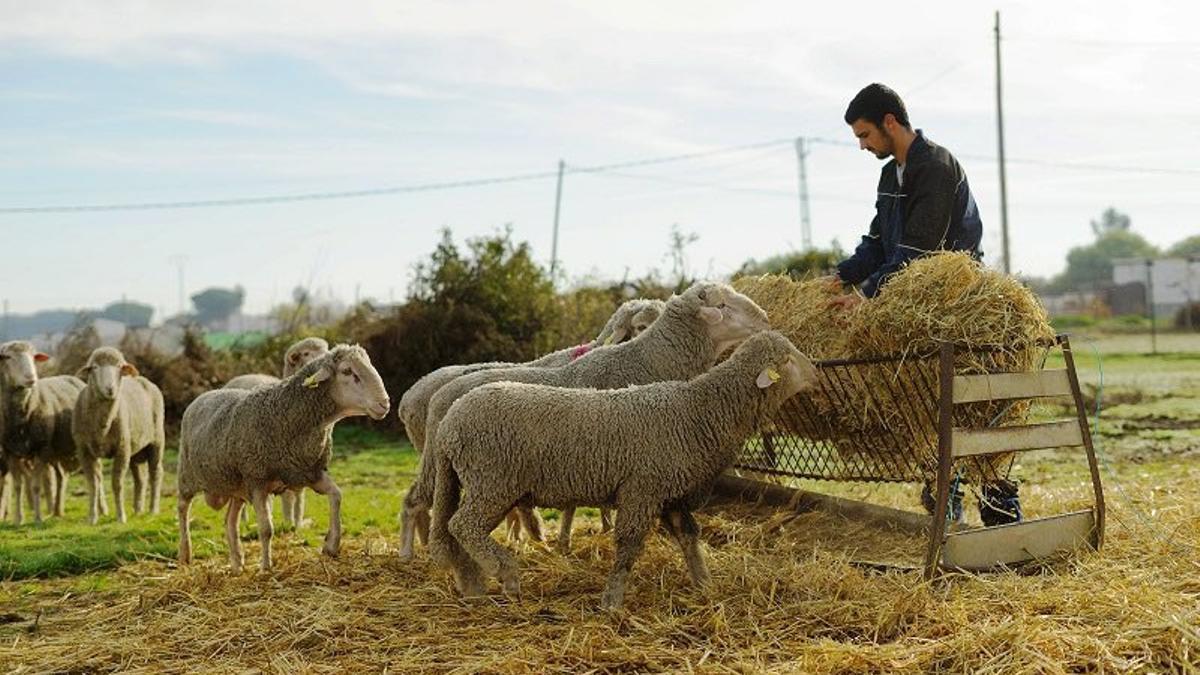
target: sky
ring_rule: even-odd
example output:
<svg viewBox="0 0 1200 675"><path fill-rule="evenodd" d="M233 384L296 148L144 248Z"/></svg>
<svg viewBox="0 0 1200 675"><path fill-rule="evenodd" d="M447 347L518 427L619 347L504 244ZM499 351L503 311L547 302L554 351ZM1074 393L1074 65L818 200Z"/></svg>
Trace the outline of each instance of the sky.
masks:
<svg viewBox="0 0 1200 675"><path fill-rule="evenodd" d="M447 227L459 243L507 227L549 265L558 161L566 162L557 257L564 287L587 278L617 279L668 269L671 227L698 237L687 249L689 272L700 277L725 277L745 262L802 246L795 137L816 138L806 159L814 244L853 247L870 223L880 162L856 147L842 116L850 97L871 81L887 83L904 97L914 126L959 156L984 217L986 261L1000 264L1000 206L996 131L993 11L1001 12L1012 271L1046 277L1062 270L1066 252L1093 239L1089 222L1111 205L1131 215L1134 230L1161 247L1200 232L1200 38L1200 4L1171 2L829 3L763 2L320 2L0 1L0 294L12 312L97 307L127 296L173 315L179 308L181 267L185 296L211 286L244 286L247 312L264 312L301 284L342 299L403 300L416 262L426 259ZM527 175L535 178L463 187L323 200L198 208L57 212L1 212L7 208L190 202L396 188ZM596 173L574 169L694 153L700 157Z"/></svg>

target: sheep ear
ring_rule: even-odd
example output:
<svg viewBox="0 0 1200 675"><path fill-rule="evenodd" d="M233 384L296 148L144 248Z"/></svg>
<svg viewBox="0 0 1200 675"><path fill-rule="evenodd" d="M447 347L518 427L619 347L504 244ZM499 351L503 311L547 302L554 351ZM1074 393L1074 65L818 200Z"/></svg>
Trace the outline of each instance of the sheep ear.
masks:
<svg viewBox="0 0 1200 675"><path fill-rule="evenodd" d="M74 376L82 380L87 380L90 375L93 366L87 365L78 370Z"/></svg>
<svg viewBox="0 0 1200 675"><path fill-rule="evenodd" d="M768 388L777 382L781 377L778 371L772 367L768 367L761 371L756 380L756 384L760 389L764 389Z"/></svg>
<svg viewBox="0 0 1200 675"><path fill-rule="evenodd" d="M293 366L297 366L301 358L300 352L294 352L287 356L288 363Z"/></svg>
<svg viewBox="0 0 1200 675"><path fill-rule="evenodd" d="M140 376L140 372L138 371L136 367L128 363L126 363L121 366L121 374L125 376L134 377Z"/></svg>
<svg viewBox="0 0 1200 675"><path fill-rule="evenodd" d="M723 320L724 316L720 309L714 307L704 306L699 309L698 316L710 325L714 325L721 322Z"/></svg>
<svg viewBox="0 0 1200 675"><path fill-rule="evenodd" d="M315 373L306 378L303 383L306 388L317 388L320 384L322 382L328 379L332 376L332 369L326 366L327 367L322 367Z"/></svg>
<svg viewBox="0 0 1200 675"><path fill-rule="evenodd" d="M40 352L36 352L33 357L35 362L45 362L50 360L50 356L44 353Z"/></svg>
<svg viewBox="0 0 1200 675"><path fill-rule="evenodd" d="M606 345L617 344L624 341L627 333L627 329L623 327L617 327L605 342Z"/></svg>

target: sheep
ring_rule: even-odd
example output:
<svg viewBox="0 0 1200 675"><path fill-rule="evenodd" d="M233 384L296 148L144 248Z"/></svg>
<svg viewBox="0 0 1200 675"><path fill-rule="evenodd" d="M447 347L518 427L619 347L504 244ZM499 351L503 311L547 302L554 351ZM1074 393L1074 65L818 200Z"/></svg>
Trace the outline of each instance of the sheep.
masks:
<svg viewBox="0 0 1200 675"><path fill-rule="evenodd" d="M520 585L514 557L488 535L509 509L518 502L547 507L616 506L616 559L601 599L603 609L619 609L623 601L625 581L651 527L659 518L679 545L693 583L703 585L709 577L692 511L720 474L732 464L745 440L771 418L785 400L816 385L816 367L782 335L771 330L750 337L723 363L689 381L668 381L613 390L571 389L535 384L500 382L478 387L457 400L441 423L431 446L439 464L430 547L436 560L453 571L459 590L469 597L484 593L482 573L499 578L506 593L519 599Z"/></svg>
<svg viewBox="0 0 1200 675"><path fill-rule="evenodd" d="M146 490L149 486L151 514L158 514L160 507L165 444L163 395L157 386L139 374L136 368L127 362L120 351L111 347L102 347L93 351L86 364L76 375L87 383L75 405L72 421L72 433L88 483L89 495L89 523L97 524L104 498L101 488L101 459L112 459L112 486L117 522L126 523L124 497L124 475L127 468L132 471L134 483L134 512L141 513L145 510ZM148 467L149 485L144 484L142 464Z"/></svg>
<svg viewBox="0 0 1200 675"><path fill-rule="evenodd" d="M191 562L190 505L197 493L205 492L205 500L214 510L229 505L225 521L231 567L238 574L244 564L238 532L238 517L247 500L253 503L257 516L259 540L262 544L262 569L270 569L273 526L267 502L269 494L307 486L329 498L330 524L322 550L325 555L336 556L341 548L340 490L328 472L333 424L349 416L368 415L376 420L386 417L390 407L388 394L366 351L357 345L339 345L280 382L250 390L220 389L201 394L185 410L181 426L178 478L179 562L184 565Z"/></svg>
<svg viewBox="0 0 1200 675"><path fill-rule="evenodd" d="M522 367L482 371L461 377L440 388L431 399L426 424L426 447L434 447L438 424L453 402L466 392L485 383L503 381L533 383L575 388L617 389L631 385L670 380L686 380L708 370L724 352L755 333L769 328L766 313L751 300L725 284L702 281L668 301L661 316L645 332L627 343L599 348L584 358L557 369ZM431 503L437 464L427 453L423 459L418 477L405 501L427 509ZM564 513L564 522L559 535L558 550L566 555L570 549L570 520L573 513Z"/></svg>
<svg viewBox="0 0 1200 675"><path fill-rule="evenodd" d="M14 522L21 524L25 516L20 491L25 487L32 493L35 522L41 522L41 491L44 483L52 485L52 513L57 516L63 516L68 474L77 466L76 448L71 433L71 419L75 402L84 386L82 381L71 375L39 378L35 364L50 358L37 350L27 341L10 341L0 345L0 427L3 431L0 443L5 449L9 469L18 492L13 510Z"/></svg>
<svg viewBox="0 0 1200 675"><path fill-rule="evenodd" d="M619 306L592 342L551 353L524 365L544 367L556 367L565 365L598 347L621 343L640 334L656 320L665 306L664 301L651 299L632 299ZM486 362L476 364L444 366L422 377L403 394L398 405L398 414L415 449L421 454L425 446L425 424L430 398L443 386L460 376L487 369L512 367L519 364L503 362ZM427 502L431 495L410 491L406 494L401 513L401 541L399 555L403 561L413 557L414 532L423 543L427 542L429 522ZM531 511L521 511L519 514L531 536L537 540L542 541L540 523ZM510 537L518 534L521 528L517 521L510 521Z"/></svg>
<svg viewBox="0 0 1200 675"><path fill-rule="evenodd" d="M7 459L4 454L2 446L0 449L0 523L7 517L7 511L10 499L10 495L12 487L12 481L7 466ZM4 436L1 430L0 432L0 437Z"/></svg>
<svg viewBox="0 0 1200 675"><path fill-rule="evenodd" d="M300 368L329 351L328 341L318 337L308 337L293 343L284 354L282 377L287 378ZM281 496L282 509L285 522L295 529L300 529L304 524L305 494L303 489L285 491ZM223 388L242 389L251 389L264 384L271 384L279 382L280 378L265 374L245 374L232 378Z"/></svg>

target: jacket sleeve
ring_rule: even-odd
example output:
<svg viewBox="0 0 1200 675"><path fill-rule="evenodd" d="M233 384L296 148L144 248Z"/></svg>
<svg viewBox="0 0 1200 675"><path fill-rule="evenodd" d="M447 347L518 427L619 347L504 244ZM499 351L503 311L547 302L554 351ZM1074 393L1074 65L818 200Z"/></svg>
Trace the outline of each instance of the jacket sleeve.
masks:
<svg viewBox="0 0 1200 675"><path fill-rule="evenodd" d="M890 256L886 257L865 281L862 290L867 297L874 297L890 275L897 271L910 261L923 255L943 248L950 224L958 185L952 172L944 165L930 163L910 178L907 196L909 204L899 243Z"/></svg>
<svg viewBox="0 0 1200 675"><path fill-rule="evenodd" d="M884 262L885 257L881 239L881 217L877 211L876 215L871 224L868 234L864 236L852 255L837 265L837 274L842 283L857 284L862 282L873 274Z"/></svg>

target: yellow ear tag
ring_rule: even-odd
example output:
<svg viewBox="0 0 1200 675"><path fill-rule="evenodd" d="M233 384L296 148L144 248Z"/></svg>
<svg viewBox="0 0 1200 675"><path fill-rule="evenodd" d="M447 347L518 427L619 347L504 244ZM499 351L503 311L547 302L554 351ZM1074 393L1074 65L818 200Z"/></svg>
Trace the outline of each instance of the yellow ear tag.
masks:
<svg viewBox="0 0 1200 675"><path fill-rule="evenodd" d="M766 371L767 375L772 382L778 382L781 377L780 373L776 370L772 368L768 368Z"/></svg>
<svg viewBox="0 0 1200 675"><path fill-rule="evenodd" d="M317 374L311 375L303 381L303 385L308 388L317 388L320 383L317 379Z"/></svg>
<svg viewBox="0 0 1200 675"><path fill-rule="evenodd" d="M612 344L613 343L614 335L610 334L606 339L604 343L604 346L608 346Z"/></svg>

